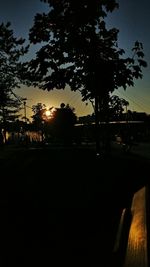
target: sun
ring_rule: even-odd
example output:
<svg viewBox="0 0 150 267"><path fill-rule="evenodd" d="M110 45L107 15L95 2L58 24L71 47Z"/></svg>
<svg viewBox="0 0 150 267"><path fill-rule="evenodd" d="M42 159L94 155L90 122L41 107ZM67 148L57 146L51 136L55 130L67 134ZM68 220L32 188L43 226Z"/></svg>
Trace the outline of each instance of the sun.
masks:
<svg viewBox="0 0 150 267"><path fill-rule="evenodd" d="M45 114L48 118L49 116L50 118L51 112L50 110L46 110L45 113Z"/></svg>
<svg viewBox="0 0 150 267"><path fill-rule="evenodd" d="M55 110L55 108L51 107L53 108L47 109L46 110L44 114L45 116L46 121L47 120L54 118L53 117L53 113Z"/></svg>

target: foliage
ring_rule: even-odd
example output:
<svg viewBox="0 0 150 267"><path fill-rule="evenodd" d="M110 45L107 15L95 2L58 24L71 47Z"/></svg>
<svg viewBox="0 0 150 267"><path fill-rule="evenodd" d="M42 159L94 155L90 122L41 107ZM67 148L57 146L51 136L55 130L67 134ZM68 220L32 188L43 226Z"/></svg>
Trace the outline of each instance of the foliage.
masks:
<svg viewBox="0 0 150 267"><path fill-rule="evenodd" d="M45 118L46 106L46 105L41 103L37 103L37 104L32 106L32 110L34 114L32 117L33 121L34 126L35 124L36 130L40 130L43 126Z"/></svg>
<svg viewBox="0 0 150 267"><path fill-rule="evenodd" d="M112 121L121 120L122 116L123 113L125 108L129 105L129 102L124 99L117 96L118 95L114 95L110 97L109 106L109 120L114 120Z"/></svg>
<svg viewBox="0 0 150 267"><path fill-rule="evenodd" d="M70 107L69 104L65 105L64 103L61 103L60 108L55 108L53 107L49 108L50 114L49 116L45 115L47 110L46 105L41 103L37 103L36 105L33 105L32 110L34 114L32 117L33 121L32 124L35 130L39 130L42 131L42 134L49 135L54 139L57 139L67 143L71 141L73 132L74 125L76 122L76 117L74 108Z"/></svg>
<svg viewBox="0 0 150 267"><path fill-rule="evenodd" d="M64 103L61 103L60 108L54 109L53 114L52 112L52 117L50 121L52 132L53 136L54 136L60 140L61 140L66 143L70 143L72 141L73 135L74 126L76 122L76 117L74 108L70 107L69 104L65 105Z"/></svg>
<svg viewBox="0 0 150 267"><path fill-rule="evenodd" d="M142 78L142 67L146 67L146 63L143 59L144 56L142 43L136 41L132 51L131 57L125 57L125 50L118 48L118 42L117 44L118 32L117 28L107 29L105 19L108 13L114 11L118 6L115 0L110 0L102 1L98 0L94 1L83 0L79 1L73 0L64 0L60 1L48 0L41 0L49 4L49 12L35 15L34 24L30 32L30 41L34 44L44 42L42 48L38 51L35 59L32 59L29 65L30 79L33 84L38 86L43 89L51 90L55 88L60 89L69 84L72 91L80 90L82 95L82 100L93 99L98 95L99 107L101 100L110 93L122 86L125 90L127 86L134 86L134 79Z"/></svg>
<svg viewBox="0 0 150 267"><path fill-rule="evenodd" d="M13 30L10 29L11 24L9 22L5 24L4 23L0 24L0 119L3 123L4 129L7 121L12 121L16 118L19 117L15 114L19 111L21 103L21 98L17 97L15 93L14 94L14 89L20 86L21 81L21 77L20 74L22 70L22 64L20 61L21 57L28 51L28 47L23 47L24 42L25 40L21 38L15 38L14 35Z"/></svg>
<svg viewBox="0 0 150 267"><path fill-rule="evenodd" d="M107 121L105 122L113 121L122 120L122 115L124 111L124 109L126 109L129 104L129 102L124 99L119 97L120 96L114 95L110 96L110 94L105 102L105 97L103 100L103 104L102 102L100 108L100 112L99 116L100 116L99 120L102 121Z"/></svg>

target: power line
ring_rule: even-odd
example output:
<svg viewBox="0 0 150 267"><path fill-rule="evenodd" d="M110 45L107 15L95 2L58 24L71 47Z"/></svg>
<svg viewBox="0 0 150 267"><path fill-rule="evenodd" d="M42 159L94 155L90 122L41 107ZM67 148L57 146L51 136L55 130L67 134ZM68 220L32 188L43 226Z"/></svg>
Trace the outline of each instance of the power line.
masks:
<svg viewBox="0 0 150 267"><path fill-rule="evenodd" d="M130 97L125 95L125 94L118 92L120 95L126 98L130 101L134 103L134 104L142 109L142 110L146 112L146 108L144 107L143 106L132 99L130 95ZM129 102L129 104L130 104L130 103Z"/></svg>

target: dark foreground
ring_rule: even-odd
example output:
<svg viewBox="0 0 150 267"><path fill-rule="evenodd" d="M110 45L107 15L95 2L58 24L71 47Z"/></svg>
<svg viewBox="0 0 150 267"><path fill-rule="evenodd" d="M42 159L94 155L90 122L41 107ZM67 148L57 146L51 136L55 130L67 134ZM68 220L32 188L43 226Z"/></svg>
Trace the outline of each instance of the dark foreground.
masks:
<svg viewBox="0 0 150 267"><path fill-rule="evenodd" d="M96 158L94 149L84 148L58 148L24 149L15 149L8 153L4 151L5 156L0 158L1 170L0 191L0 202L1 206L0 213L1 222L0 239L2 249L1 251L0 264L11 266L50 266L65 266L70 267L79 266L94 267L99 266L103 267L114 266L114 256L113 251L119 219L123 208L130 206L133 194L140 188L147 183L148 167L148 162L137 157L109 154L111 155Z"/></svg>

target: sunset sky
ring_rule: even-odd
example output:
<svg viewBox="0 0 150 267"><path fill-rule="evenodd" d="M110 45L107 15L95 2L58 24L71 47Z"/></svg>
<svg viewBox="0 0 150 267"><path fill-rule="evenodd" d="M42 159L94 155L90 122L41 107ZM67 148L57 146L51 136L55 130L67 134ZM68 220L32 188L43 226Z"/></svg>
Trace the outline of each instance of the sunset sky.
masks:
<svg viewBox="0 0 150 267"><path fill-rule="evenodd" d="M150 51L149 47L150 41L150 20L149 16L150 10L150 4L149 0L119 0L119 9L113 12L113 14L108 16L108 25L111 27L115 27L119 29L119 46L129 53L135 42L137 40L143 43L145 56L148 66L143 72L143 79L141 80L135 81L135 86L129 88L125 91L121 88L114 93L128 100L130 104L129 109L144 112L150 113L150 77L149 73ZM39 0L28 0L24 1L18 0L0 0L0 23L10 21L13 29L16 36L26 38L28 41L28 32L33 24L34 15L38 12L39 13L46 12L48 6ZM30 107L39 102L46 104L49 107L53 106L58 107L61 102L68 103L74 107L78 116L90 114L94 111L90 103L87 105L81 101L81 97L80 93L71 92L69 88L64 90L56 90L49 92L43 91L32 87L28 88L24 86L15 92L21 96L27 98L27 116L29 117L32 115ZM33 47L28 55L28 59L34 56L35 51Z"/></svg>

